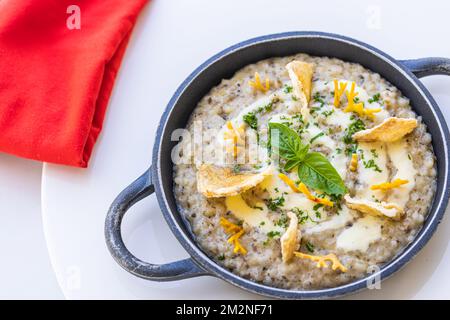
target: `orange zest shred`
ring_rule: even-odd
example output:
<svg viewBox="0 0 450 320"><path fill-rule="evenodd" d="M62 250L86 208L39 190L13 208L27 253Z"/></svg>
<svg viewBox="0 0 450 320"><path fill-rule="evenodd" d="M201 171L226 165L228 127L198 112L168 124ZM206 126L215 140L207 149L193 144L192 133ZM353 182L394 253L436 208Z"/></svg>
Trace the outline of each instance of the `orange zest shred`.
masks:
<svg viewBox="0 0 450 320"><path fill-rule="evenodd" d="M334 106L337 107L339 106L341 97L343 93L344 93L347 86L347 83L345 82L339 82L339 81L335 79L333 80L334 86Z"/></svg>
<svg viewBox="0 0 450 320"><path fill-rule="evenodd" d="M265 78L265 85L262 84L260 76L258 72L255 72L254 78L256 79L253 81L250 80L249 83L250 86L254 88L253 89L262 91L263 92L267 92L270 88L270 81L268 77Z"/></svg>
<svg viewBox="0 0 450 320"><path fill-rule="evenodd" d="M228 131L224 133L224 139L227 140L231 140L232 142L231 146L227 146L226 151L228 152L232 152L234 157L236 158L240 150L240 147L243 143L243 139L241 138L244 134L245 132L244 125L241 125L239 128L235 129L231 121L227 121L226 125L228 130Z"/></svg>
<svg viewBox="0 0 450 320"><path fill-rule="evenodd" d="M396 188L409 182L408 180L400 179L395 179L395 180L391 182L387 182L376 185L373 185L369 188L372 190L379 190L386 191L390 189Z"/></svg>
<svg viewBox="0 0 450 320"><path fill-rule="evenodd" d="M328 261L330 261L332 270L336 270L338 269L342 271L343 272L347 272L347 268L343 265L341 263L338 259L335 254L331 253L327 255L323 256L317 256L306 254L299 252L294 252L295 256L300 257L298 258L308 259L312 261L317 263L316 266L318 268L328 268L327 260Z"/></svg>
<svg viewBox="0 0 450 320"><path fill-rule="evenodd" d="M355 82L352 82L350 91L347 90L346 93L348 103L345 109L344 108L344 112L354 112L358 114L358 115L362 117L364 116L373 120L375 118L374 114L380 112L381 110L380 108L374 109L366 109L364 108L364 104L361 102L355 102L355 99L359 92L355 92Z"/></svg>
<svg viewBox="0 0 450 320"><path fill-rule="evenodd" d="M335 204L327 198L320 198L313 195L308 189L305 184L301 183L300 183L298 187L296 185L294 181L289 178L289 177L282 173L279 173L279 178L285 182L294 192L298 193L302 193L310 200L316 203L319 203L331 207Z"/></svg>
<svg viewBox="0 0 450 320"><path fill-rule="evenodd" d="M247 251L242 245L239 241L239 238L244 234L244 230L242 227L235 224L223 217L221 217L219 222L222 227L227 234L233 234L228 238L227 242L233 244L234 247L233 252L236 253L240 253L244 255L248 252Z"/></svg>
<svg viewBox="0 0 450 320"><path fill-rule="evenodd" d="M349 169L353 172L355 172L357 170L358 164L358 155L355 153L353 153L351 159Z"/></svg>

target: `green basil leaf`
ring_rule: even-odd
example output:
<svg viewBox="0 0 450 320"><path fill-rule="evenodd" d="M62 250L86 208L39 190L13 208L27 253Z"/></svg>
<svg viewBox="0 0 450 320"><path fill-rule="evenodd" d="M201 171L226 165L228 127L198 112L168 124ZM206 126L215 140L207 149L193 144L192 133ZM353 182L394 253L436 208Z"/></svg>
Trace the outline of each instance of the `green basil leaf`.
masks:
<svg viewBox="0 0 450 320"><path fill-rule="evenodd" d="M305 157L309 150L309 145L304 145L296 132L285 125L280 123L274 123L269 123L270 132L270 136L271 150L276 153L282 158L289 161L291 164L296 161L301 162ZM278 134L278 139L273 137L277 137Z"/></svg>
<svg viewBox="0 0 450 320"><path fill-rule="evenodd" d="M303 161L298 168L298 174L300 181L301 181L310 188L324 192L328 194L341 195L345 194L347 190L340 176L336 170L331 164L325 156L317 152L311 152L304 157Z"/></svg>
<svg viewBox="0 0 450 320"><path fill-rule="evenodd" d="M284 166L284 170L286 171L290 171L301 163L301 161L294 159L290 160L287 160Z"/></svg>

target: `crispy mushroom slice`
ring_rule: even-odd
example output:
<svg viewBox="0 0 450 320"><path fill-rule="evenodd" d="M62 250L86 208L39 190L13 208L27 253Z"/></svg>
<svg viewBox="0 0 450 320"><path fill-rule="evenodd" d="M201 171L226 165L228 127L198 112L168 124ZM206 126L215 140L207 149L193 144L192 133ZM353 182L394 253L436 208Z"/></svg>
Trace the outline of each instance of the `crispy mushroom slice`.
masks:
<svg viewBox="0 0 450 320"><path fill-rule="evenodd" d="M399 220L402 216L404 212L402 208L397 205L393 203L380 202L380 203L372 201L352 198L347 194L344 198L345 198L348 207L355 210L368 214L376 216L382 216L390 218L394 220Z"/></svg>
<svg viewBox="0 0 450 320"><path fill-rule="evenodd" d="M294 256L294 252L298 249L298 235L300 231L298 227L298 219L296 214L292 212L288 212L287 215L290 219L289 225L286 231L280 239L281 245L282 259L285 264Z"/></svg>
<svg viewBox="0 0 450 320"><path fill-rule="evenodd" d="M313 71L313 65L302 61L294 60L286 65L293 88L295 96L300 100L302 108L306 108L310 100L311 95L311 91Z"/></svg>
<svg viewBox="0 0 450 320"><path fill-rule="evenodd" d="M371 141L392 142L397 141L414 130L418 124L416 119L410 119L391 117L386 119L381 123L373 128L357 132L353 136L354 139L358 141L373 142Z"/></svg>
<svg viewBox="0 0 450 320"><path fill-rule="evenodd" d="M262 171L257 173L237 173L233 172L232 168L215 166L208 164L201 164L197 173L197 187L198 191L208 198L231 196L237 195L254 187L263 181L266 176L270 175L272 171L271 166Z"/></svg>

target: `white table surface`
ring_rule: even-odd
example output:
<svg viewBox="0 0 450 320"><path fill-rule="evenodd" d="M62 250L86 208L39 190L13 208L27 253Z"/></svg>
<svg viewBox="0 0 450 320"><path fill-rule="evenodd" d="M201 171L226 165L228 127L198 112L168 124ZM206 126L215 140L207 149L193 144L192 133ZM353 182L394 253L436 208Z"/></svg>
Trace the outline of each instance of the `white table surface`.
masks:
<svg viewBox="0 0 450 320"><path fill-rule="evenodd" d="M37 162L21 159L5 154L0 154L0 203L2 204L0 230L0 250L1 254L0 275L0 299L62 299L63 295L59 287L50 263L43 232L42 225L40 199L42 164Z"/></svg>
<svg viewBox="0 0 450 320"><path fill-rule="evenodd" d="M104 243L103 228L105 214L114 197L149 166L155 130L164 107L179 84L197 66L213 54L232 44L258 35L295 30L314 30L340 33L369 43L400 59L429 56L450 56L450 42L445 41L450 24L447 15L449 4L439 1L416 1L409 1L407 5L398 1L379 0L367 4L354 0L337 3L333 1L267 1L155 0L142 14L132 38L115 86L103 129L88 170L51 165L44 165L42 181L42 209L44 230L51 262L65 297L72 298L256 298L215 278L207 277L167 283L156 283L139 279L123 271L111 258ZM382 289L362 292L352 298L450 298L450 250L448 246L450 235L450 223L448 213L439 229L427 246L404 270L382 284ZM142 259L157 263L167 262L187 256L163 220L154 195L150 196L135 206L126 218L123 232L124 238L131 251ZM447 121L450 121L450 78L438 76L425 79L424 83L444 110Z"/></svg>

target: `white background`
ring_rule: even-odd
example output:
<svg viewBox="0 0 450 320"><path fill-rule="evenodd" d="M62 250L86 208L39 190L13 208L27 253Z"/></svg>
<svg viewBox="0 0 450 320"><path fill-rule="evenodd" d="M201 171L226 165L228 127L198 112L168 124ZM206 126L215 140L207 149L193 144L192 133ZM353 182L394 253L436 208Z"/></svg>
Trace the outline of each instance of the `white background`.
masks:
<svg viewBox="0 0 450 320"><path fill-rule="evenodd" d="M444 1L345 1L273 1L155 0L143 11L132 38L112 96L103 132L96 147L90 166L87 170L45 165L41 183L41 165L35 162L0 154L0 198L2 206L0 230L0 247L3 262L0 266L0 298L255 298L220 281L207 277L171 283L154 283L135 278L121 270L107 253L103 239L103 221L105 213L114 196L149 166L154 133L162 110L181 81L196 67L206 59L229 45L258 35L295 30L313 30L339 33L367 42L399 59L429 56L450 56L450 44L446 39L450 24L446 15L450 6ZM450 298L450 251L448 244L450 233L450 223L447 216L432 240L413 262L397 275L382 284L382 290L364 292L355 298ZM158 263L171 261L186 256L161 217L154 197L150 197L137 205L125 222L124 237L133 252L141 258ZM437 76L423 80L450 121L450 77Z"/></svg>

